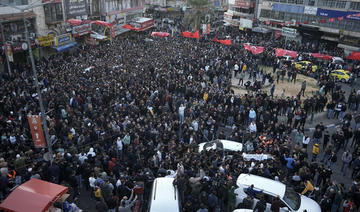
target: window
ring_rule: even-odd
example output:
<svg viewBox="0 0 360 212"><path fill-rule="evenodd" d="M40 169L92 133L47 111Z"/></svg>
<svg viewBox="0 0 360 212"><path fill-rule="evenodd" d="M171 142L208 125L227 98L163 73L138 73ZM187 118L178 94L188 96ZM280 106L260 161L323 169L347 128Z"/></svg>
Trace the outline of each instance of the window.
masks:
<svg viewBox="0 0 360 212"><path fill-rule="evenodd" d="M315 6L315 0L309 0L308 3L309 6Z"/></svg>
<svg viewBox="0 0 360 212"><path fill-rule="evenodd" d="M295 2L295 0L288 0L289 5L290 4L294 4Z"/></svg>
<svg viewBox="0 0 360 212"><path fill-rule="evenodd" d="M271 13L271 11L270 10L266 10L262 9L260 15L262 17L269 18Z"/></svg>
<svg viewBox="0 0 360 212"><path fill-rule="evenodd" d="M61 3L52 3L54 4L50 4L44 5L45 21L47 23L52 23L56 22L63 21L63 18L62 7Z"/></svg>
<svg viewBox="0 0 360 212"><path fill-rule="evenodd" d="M296 4L304 4L303 0L296 0Z"/></svg>
<svg viewBox="0 0 360 212"><path fill-rule="evenodd" d="M360 10L360 2L351 2L350 7L350 9L356 10Z"/></svg>
<svg viewBox="0 0 360 212"><path fill-rule="evenodd" d="M339 8L345 8L346 4L346 1L336 1L336 6L334 7Z"/></svg>
<svg viewBox="0 0 360 212"><path fill-rule="evenodd" d="M281 3L287 3L287 0L280 0Z"/></svg>
<svg viewBox="0 0 360 212"><path fill-rule="evenodd" d="M6 5L19 6L24 5L28 5L28 0L1 0L2 5L0 5L1 8L3 6Z"/></svg>

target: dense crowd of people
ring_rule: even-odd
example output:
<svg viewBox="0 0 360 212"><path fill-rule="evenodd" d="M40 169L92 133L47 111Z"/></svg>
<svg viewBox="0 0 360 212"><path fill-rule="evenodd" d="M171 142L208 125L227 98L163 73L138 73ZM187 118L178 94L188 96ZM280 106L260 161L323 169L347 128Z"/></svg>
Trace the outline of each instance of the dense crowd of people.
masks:
<svg viewBox="0 0 360 212"><path fill-rule="evenodd" d="M357 113L360 102L360 93L353 90L349 96L325 73L333 66L325 64L319 68L319 90L316 95L303 97L304 91L296 96L277 96L259 90L243 95L235 94L230 82L236 65L241 73L246 63L246 73L265 74L260 66L274 66L274 72L263 80L275 80L277 71L294 74L298 71L275 57L271 47L284 45L282 39L271 41L264 53L256 56L243 49L241 45L226 46L206 40L185 39L177 35L164 39L146 40L148 33L138 34L130 33L112 41L95 46L84 45L67 53L59 54L37 61L37 67L42 94L46 110L46 120L54 153L53 162L44 161L43 155L47 150L34 147L26 116L39 114L38 99L34 85L31 69L28 65L14 66L12 76L2 73L1 99L0 110L1 155L0 199L6 198L13 186L32 178L37 178L69 186L72 198L76 203L81 191L90 191L88 197L96 200L96 211L131 211L131 207L146 207L152 181L159 176L175 177L175 181L181 195L183 211L231 211L238 207L249 207L245 204L236 205L235 182L240 173L249 173L275 179L292 186L300 193L313 193L323 211L356 211L360 206L359 176L360 164L360 117ZM273 155L273 160L257 162L245 160L240 153L235 153L230 157L224 157L222 149L198 152L198 143L226 139L242 143L244 152L258 154L264 153ZM311 114L326 111L329 118L339 119L343 123L341 128L331 135L321 122L317 124L314 132L306 131L305 125ZM343 183L332 181L332 175L335 163L342 163L341 172L346 176L345 180L353 180L353 184L346 188ZM238 33L231 36L240 42L256 43L264 40L265 35ZM301 50L301 45L293 43L291 49ZM261 206L257 206L257 211L264 211ZM278 121L284 116L288 121ZM352 65L354 71L358 66Z"/></svg>

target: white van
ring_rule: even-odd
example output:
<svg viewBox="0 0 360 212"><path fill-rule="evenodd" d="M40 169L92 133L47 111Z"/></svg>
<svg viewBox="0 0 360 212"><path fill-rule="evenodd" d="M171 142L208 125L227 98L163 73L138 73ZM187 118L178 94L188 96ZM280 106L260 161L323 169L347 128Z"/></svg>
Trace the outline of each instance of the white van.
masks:
<svg viewBox="0 0 360 212"><path fill-rule="evenodd" d="M178 190L173 184L174 178L170 178L160 177L161 178L156 178L153 183L151 194L151 198L149 202L149 212L179 212L181 211L180 206L180 202Z"/></svg>
<svg viewBox="0 0 360 212"><path fill-rule="evenodd" d="M259 176L248 174L241 174L238 178L236 183L239 188L235 189L236 199L236 205L243 202L244 199L248 196L247 192L247 188L254 184L255 191L262 191L261 194L266 202L266 211L270 211L271 204L274 198L279 197L282 203L280 210L282 212L302 212L306 210L310 212L321 212L321 209L317 202L305 196L295 192L292 188L287 186L281 182ZM259 200L257 196L256 195L254 199L253 209Z"/></svg>

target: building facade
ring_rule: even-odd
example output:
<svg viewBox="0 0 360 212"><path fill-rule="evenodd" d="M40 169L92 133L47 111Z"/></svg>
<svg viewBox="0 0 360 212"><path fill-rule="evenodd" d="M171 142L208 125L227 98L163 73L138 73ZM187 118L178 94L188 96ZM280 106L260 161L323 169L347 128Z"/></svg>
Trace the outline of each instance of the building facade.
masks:
<svg viewBox="0 0 360 212"><path fill-rule="evenodd" d="M251 29L253 24L253 20L255 17L256 0L229 0L228 3L228 9L224 14L224 21L229 24L242 28L246 28Z"/></svg>
<svg viewBox="0 0 360 212"><path fill-rule="evenodd" d="M257 14L256 18L262 23L264 28L275 32L284 31L283 28L285 28L287 32L293 32L293 37L297 36L302 39L306 38L311 39L325 40L338 43L338 47L343 48L347 52L356 51L360 49L360 0L273 0L259 0L257 10ZM294 29L293 31L288 29L290 28Z"/></svg>

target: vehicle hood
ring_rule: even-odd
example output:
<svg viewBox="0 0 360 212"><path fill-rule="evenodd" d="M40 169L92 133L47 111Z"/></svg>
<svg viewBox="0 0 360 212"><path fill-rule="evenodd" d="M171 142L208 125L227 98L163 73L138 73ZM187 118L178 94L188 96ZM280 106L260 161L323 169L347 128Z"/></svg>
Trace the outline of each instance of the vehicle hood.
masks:
<svg viewBox="0 0 360 212"><path fill-rule="evenodd" d="M300 208L296 211L301 212L303 212L305 210L313 212L321 212L321 209L318 203L313 200L312 199L305 196L301 195L301 203Z"/></svg>

